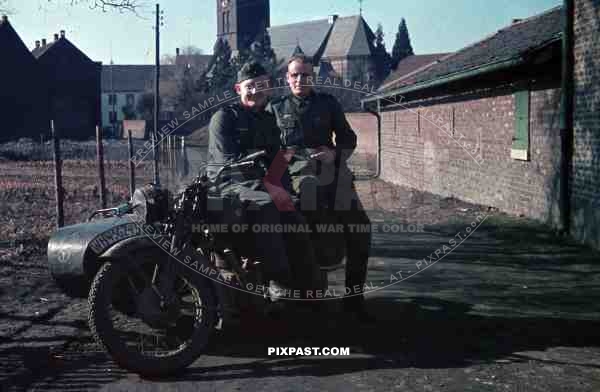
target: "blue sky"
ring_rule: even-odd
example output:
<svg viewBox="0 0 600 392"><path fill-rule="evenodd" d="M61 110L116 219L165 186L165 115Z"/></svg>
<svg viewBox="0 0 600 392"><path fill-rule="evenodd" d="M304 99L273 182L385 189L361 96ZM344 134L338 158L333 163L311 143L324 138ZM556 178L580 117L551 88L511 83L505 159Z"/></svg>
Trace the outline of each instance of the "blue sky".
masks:
<svg viewBox="0 0 600 392"><path fill-rule="evenodd" d="M509 24L513 18L524 18L561 4L562 0L390 0L363 0L363 16L374 31L378 23L382 23L386 37L386 46L390 52L398 25L402 17L406 18L412 44L416 54L421 54L453 51L478 40ZM112 11L104 12L89 9L85 0L77 0L82 4L70 6L71 0L7 0L14 12L10 17L11 23L29 48L33 48L35 39L45 38L51 40L54 33L65 29L67 37L93 60L109 63L111 56L116 64L151 64L154 60L153 14L155 1L145 1L145 8L140 11L141 18L131 14ZM161 52L174 54L175 48L193 44L210 54L216 37L216 0L164 0L159 2L164 10L165 25L161 33ZM359 0L271 0L271 25L277 25L324 18L331 13L343 16L359 14Z"/></svg>

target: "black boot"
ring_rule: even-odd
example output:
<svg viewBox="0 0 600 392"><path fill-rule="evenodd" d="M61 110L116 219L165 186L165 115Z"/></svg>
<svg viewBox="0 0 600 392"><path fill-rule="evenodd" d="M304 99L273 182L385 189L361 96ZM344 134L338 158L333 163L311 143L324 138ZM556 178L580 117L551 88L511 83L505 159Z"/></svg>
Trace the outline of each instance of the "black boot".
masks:
<svg viewBox="0 0 600 392"><path fill-rule="evenodd" d="M362 295L354 295L352 296L345 296L343 299L343 310L346 315L355 320L361 323L373 323L377 320L373 316L366 311L364 296Z"/></svg>

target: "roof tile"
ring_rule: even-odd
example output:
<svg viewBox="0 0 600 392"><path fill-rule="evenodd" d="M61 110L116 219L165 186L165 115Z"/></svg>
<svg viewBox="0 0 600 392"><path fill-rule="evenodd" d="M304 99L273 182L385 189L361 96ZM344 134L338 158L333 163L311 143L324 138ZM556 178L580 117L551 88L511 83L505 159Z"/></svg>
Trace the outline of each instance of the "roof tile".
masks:
<svg viewBox="0 0 600 392"><path fill-rule="evenodd" d="M531 50L539 48L559 38L562 33L562 7L558 6L542 13L512 24L483 39L456 52L414 75L410 84L431 81L446 76L463 72L481 67L489 64L501 62L519 58ZM390 91L400 86L391 85L382 91Z"/></svg>
<svg viewBox="0 0 600 392"><path fill-rule="evenodd" d="M270 27L269 32L271 40L271 46L279 60L284 60L289 58L292 54L297 46L300 46L307 56L315 56L321 51L323 46L332 26L327 19L317 20Z"/></svg>

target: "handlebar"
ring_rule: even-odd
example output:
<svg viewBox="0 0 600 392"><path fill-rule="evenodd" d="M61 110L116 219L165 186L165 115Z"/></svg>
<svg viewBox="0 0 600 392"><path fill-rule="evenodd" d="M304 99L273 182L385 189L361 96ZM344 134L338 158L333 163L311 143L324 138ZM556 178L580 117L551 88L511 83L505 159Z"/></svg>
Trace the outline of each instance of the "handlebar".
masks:
<svg viewBox="0 0 600 392"><path fill-rule="evenodd" d="M261 150L243 157L232 163L226 164L218 170L214 178L213 182L217 182L220 178L224 171L238 168L249 167L255 165L256 160L263 157L267 155L267 150ZM209 179L207 177L205 181Z"/></svg>
<svg viewBox="0 0 600 392"><path fill-rule="evenodd" d="M218 182L223 173L228 170L252 166L256 164L256 160L263 157L267 155L267 150L260 150L241 158L234 162L226 164L218 170L214 177L213 182ZM308 159L314 160L318 160L322 156L326 155L326 152L321 151L307 154L297 154L303 156ZM208 177L204 177L199 180L204 182L208 181Z"/></svg>
<svg viewBox="0 0 600 392"><path fill-rule="evenodd" d="M128 202L126 202L115 207L97 210L89 216L88 221L91 221L94 216L102 214L104 217L115 216L120 217L132 211L135 206Z"/></svg>
<svg viewBox="0 0 600 392"><path fill-rule="evenodd" d="M314 153L309 155L310 159L316 159L320 158L320 157L325 155L325 152L321 152L323 151L316 153Z"/></svg>
<svg viewBox="0 0 600 392"><path fill-rule="evenodd" d="M328 154L324 151L321 151L315 152L316 150L312 148L300 148L298 149L293 149L295 152L295 157L306 160L320 160L318 159Z"/></svg>

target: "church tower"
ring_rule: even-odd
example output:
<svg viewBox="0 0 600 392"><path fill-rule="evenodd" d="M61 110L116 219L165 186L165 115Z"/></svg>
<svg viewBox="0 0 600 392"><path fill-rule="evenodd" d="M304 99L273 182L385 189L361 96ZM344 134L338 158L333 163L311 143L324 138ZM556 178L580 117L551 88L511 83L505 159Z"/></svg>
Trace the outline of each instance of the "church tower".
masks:
<svg viewBox="0 0 600 392"><path fill-rule="evenodd" d="M269 0L217 0L217 24L218 26L217 37L226 40L234 53L244 50L249 48L251 43L270 26L270 9Z"/></svg>

